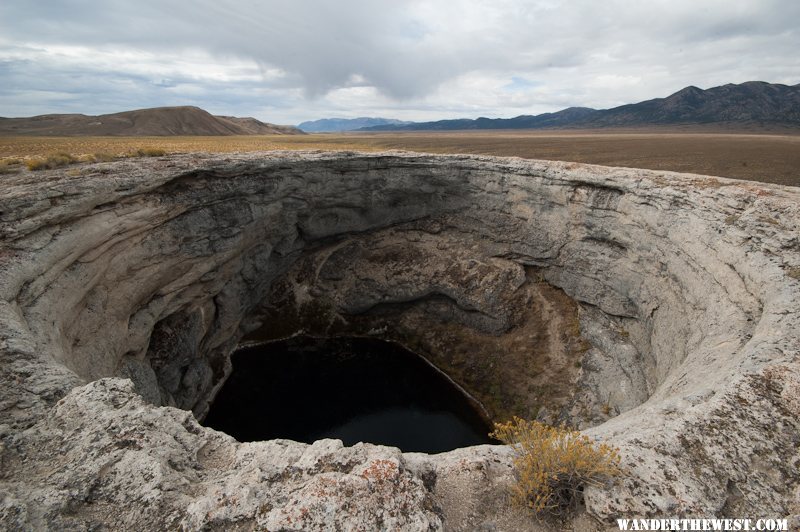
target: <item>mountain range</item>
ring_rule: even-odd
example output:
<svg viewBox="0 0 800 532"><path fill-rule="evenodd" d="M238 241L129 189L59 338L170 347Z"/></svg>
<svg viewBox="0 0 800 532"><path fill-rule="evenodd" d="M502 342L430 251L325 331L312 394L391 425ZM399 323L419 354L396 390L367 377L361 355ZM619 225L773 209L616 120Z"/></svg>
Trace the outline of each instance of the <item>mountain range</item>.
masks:
<svg viewBox="0 0 800 532"><path fill-rule="evenodd" d="M537 115L522 115L512 118L455 119L413 123L393 119L364 117L352 119L333 118L304 122L297 127L271 124L256 119L213 115L202 109L191 106L153 108L94 116L79 114L52 114L23 118L0 118L0 136L134 136L303 134L307 132L348 131L404 131L447 130L643 128L659 127L700 128L704 127L749 130L800 129L800 84L793 86L752 81L739 84L729 84L704 90L693 86L687 87L669 96L603 110L580 107L572 107L556 112Z"/></svg>
<svg viewBox="0 0 800 532"><path fill-rule="evenodd" d="M311 133L314 132L333 132L350 131L368 127L391 125L396 125L400 126L414 124L410 122L393 119L370 117L360 117L355 119L335 118L328 118L300 123L297 127L303 131Z"/></svg>
<svg viewBox="0 0 800 532"><path fill-rule="evenodd" d="M664 126L708 126L745 129L800 128L800 84L791 86L755 81L738 84L729 84L704 90L693 86L687 87L665 98L659 98L603 110L580 107L572 107L556 112L537 115L523 115L506 119L494 119L486 118L443 120L402 125L385 125L362 128L358 131L462 130L503 129L581 129Z"/></svg>
<svg viewBox="0 0 800 532"><path fill-rule="evenodd" d="M200 108L191 106L144 109L96 116L80 114L52 114L23 118L0 118L0 135L49 136L172 136L176 135L199 136L232 135L292 134L305 134L294 126L283 126L262 122L254 118L242 118L227 116L215 116Z"/></svg>

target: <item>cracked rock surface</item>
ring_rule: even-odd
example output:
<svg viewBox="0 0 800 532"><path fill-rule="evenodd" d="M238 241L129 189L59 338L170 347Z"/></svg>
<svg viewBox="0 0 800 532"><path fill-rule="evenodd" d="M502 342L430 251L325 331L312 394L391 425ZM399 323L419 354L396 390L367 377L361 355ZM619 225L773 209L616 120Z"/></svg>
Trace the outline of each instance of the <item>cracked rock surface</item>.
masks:
<svg viewBox="0 0 800 532"><path fill-rule="evenodd" d="M800 192L796 188L675 173L491 157L402 154L263 153L235 155L195 154L84 165L72 169L4 176L0 182L0 526L5 529L478 530L602 530L617 517L790 517L800 515ZM583 505L565 522L538 521L507 502L513 449L483 445L430 456L367 444L345 447L334 439L305 444L284 440L243 443L198 424L230 370L229 355L242 340L301 333L377 335L404 343L447 372L498 419L511 414L569 422L619 447L627 474L619 483L585 488Z"/></svg>

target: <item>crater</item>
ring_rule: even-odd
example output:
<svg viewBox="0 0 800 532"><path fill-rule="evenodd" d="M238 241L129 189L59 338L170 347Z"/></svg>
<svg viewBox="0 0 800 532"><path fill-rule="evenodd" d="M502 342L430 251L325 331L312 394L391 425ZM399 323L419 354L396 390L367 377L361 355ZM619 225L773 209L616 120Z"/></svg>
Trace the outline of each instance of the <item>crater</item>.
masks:
<svg viewBox="0 0 800 532"><path fill-rule="evenodd" d="M629 477L617 485L585 487L583 512L610 523L619 516L730 515L787 515L797 507L800 420L798 367L800 283L794 273L800 265L800 195L789 187L673 173L491 157L402 154L263 153L220 157L200 154L86 165L78 178L54 170L6 177L0 197L0 401L5 515L19 516L11 528L84 528L105 508L114 508L128 528L219 528L312 529L334 525L343 529L527 528L525 512L507 508L503 494L513 480L512 449L482 444L429 455L351 441L267 434L231 438L196 422L216 423L212 407L238 380L230 357L239 346L305 335L338 343L354 337L390 342L424 358L480 404L488 421L503 421L514 415L573 426L620 449ZM243 376L271 378L285 371L260 368ZM335 379L356 378L367 366L358 366ZM60 468L58 459L81 464L77 469ZM157 500L159 504L129 505L132 500Z"/></svg>
<svg viewBox="0 0 800 532"><path fill-rule="evenodd" d="M364 338L317 339L308 337L296 337L292 339L242 348L232 355L232 373L216 397L204 422L206 426L224 431L242 441L256 441L280 438L309 443L326 438L340 439L346 446L364 442L397 447L404 451L436 453L479 444L498 443L488 437L491 428L473 400L441 373L417 355L389 342Z"/></svg>

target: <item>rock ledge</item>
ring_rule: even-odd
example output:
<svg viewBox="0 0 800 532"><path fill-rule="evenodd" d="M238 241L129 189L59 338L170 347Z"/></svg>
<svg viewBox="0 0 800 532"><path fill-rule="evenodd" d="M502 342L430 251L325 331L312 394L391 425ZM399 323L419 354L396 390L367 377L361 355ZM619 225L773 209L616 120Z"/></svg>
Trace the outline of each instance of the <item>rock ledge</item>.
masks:
<svg viewBox="0 0 800 532"><path fill-rule="evenodd" d="M224 156L197 154L79 166L77 171L48 171L4 177L0 198L0 523L4 529L61 529L476 530L599 530L616 517L743 516L781 518L800 513L800 191L787 187L674 173L492 157L281 152ZM629 475L616 485L585 490L585 506L568 524L540 522L508 505L504 491L513 479L510 448L483 445L430 456L365 444L347 448L330 439L309 445L283 440L244 444L197 424L230 370L229 355L243 337L319 327L317 333L335 333L346 328L408 340L409 331L432 320L448 326L456 339L501 339L508 353L524 353L524 345L550 345L508 375L543 372L571 390L548 394L547 415L571 421L619 447ZM465 368L456 378L469 388L487 371L523 361L480 349L468 360L423 337L420 344L442 367ZM275 310L297 308L295 321L276 319ZM522 412L544 405L520 393Z"/></svg>

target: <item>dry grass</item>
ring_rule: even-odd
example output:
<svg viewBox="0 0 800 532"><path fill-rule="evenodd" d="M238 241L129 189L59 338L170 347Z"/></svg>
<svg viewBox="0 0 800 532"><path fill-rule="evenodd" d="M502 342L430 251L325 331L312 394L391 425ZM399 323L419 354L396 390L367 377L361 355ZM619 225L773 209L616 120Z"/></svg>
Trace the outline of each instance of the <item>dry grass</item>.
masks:
<svg viewBox="0 0 800 532"><path fill-rule="evenodd" d="M348 149L352 150L365 149L370 147L354 142L343 143L335 141L329 142L320 136L296 136L301 142L289 140L290 136L278 135L265 136L220 136L128 137L0 137L0 157L41 157L51 153L61 151L78 155L86 155L102 153L118 158L134 153L141 149L158 149L168 153L207 152L221 153L234 152L246 152L283 149L318 149L325 150Z"/></svg>
<svg viewBox="0 0 800 532"><path fill-rule="evenodd" d="M687 172L800 186L800 135L713 133L586 131L560 132L525 131L427 132L323 134L291 136L281 135L209 137L0 137L0 156L21 158L42 157L54 152L65 152L77 157L102 153L117 157L132 153L146 146L169 153L204 152L244 152L279 149L346 150L376 151L394 149L440 153L472 153L567 161Z"/></svg>
<svg viewBox="0 0 800 532"><path fill-rule="evenodd" d="M562 514L577 505L584 486L589 485L599 485L621 474L618 450L604 443L596 444L588 437L578 432L559 427L553 427L534 421L528 421L515 417L512 421L502 424L495 424L495 430L491 436L507 444L518 445L518 453L514 461L518 481L512 488L512 497L515 502L529 508L536 513Z"/></svg>
<svg viewBox="0 0 800 532"><path fill-rule="evenodd" d="M61 151L41 156L18 158L6 158L0 161L0 174L20 171L23 163L30 171L35 171L59 168L82 162L109 162L120 158L139 157L156 157L168 154L164 149L147 147L135 149L116 155L105 152L75 155L69 152Z"/></svg>

